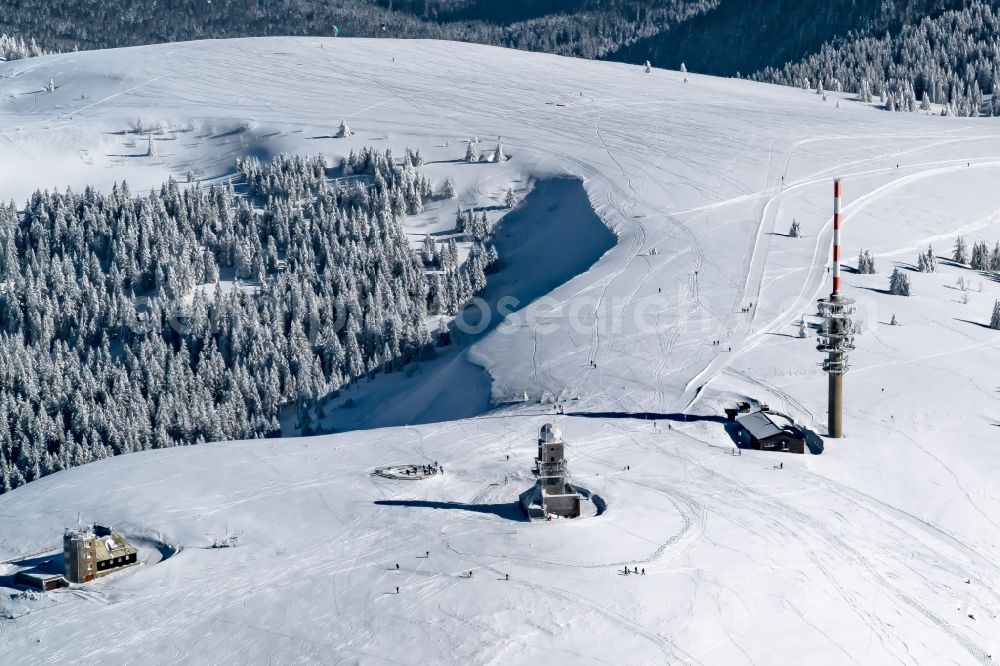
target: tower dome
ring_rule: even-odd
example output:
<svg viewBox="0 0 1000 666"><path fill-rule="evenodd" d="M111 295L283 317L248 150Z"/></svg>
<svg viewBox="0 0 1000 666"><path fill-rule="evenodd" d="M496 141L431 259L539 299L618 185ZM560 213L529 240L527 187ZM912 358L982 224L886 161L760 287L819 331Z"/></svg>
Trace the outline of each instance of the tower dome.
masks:
<svg viewBox="0 0 1000 666"><path fill-rule="evenodd" d="M540 430L539 439L540 443L563 443L563 437L561 429L556 424L546 423Z"/></svg>

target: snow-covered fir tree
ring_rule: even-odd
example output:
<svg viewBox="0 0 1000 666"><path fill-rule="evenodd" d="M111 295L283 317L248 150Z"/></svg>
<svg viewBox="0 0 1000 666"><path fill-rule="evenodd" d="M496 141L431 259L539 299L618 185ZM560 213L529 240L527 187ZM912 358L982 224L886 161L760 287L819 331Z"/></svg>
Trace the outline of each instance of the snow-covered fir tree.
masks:
<svg viewBox="0 0 1000 666"><path fill-rule="evenodd" d="M419 148L415 150L410 150L408 147L405 152L405 158L404 162L408 162L412 167L420 167L424 165L425 161Z"/></svg>
<svg viewBox="0 0 1000 666"><path fill-rule="evenodd" d="M858 265L858 272L861 274L872 274L876 273L874 258L869 250L861 250L859 254Z"/></svg>
<svg viewBox="0 0 1000 666"><path fill-rule="evenodd" d="M441 192L441 196L446 199L454 199L457 195L457 191L454 183L451 178L447 178L442 188Z"/></svg>
<svg viewBox="0 0 1000 666"><path fill-rule="evenodd" d="M972 269L977 270L986 271L990 269L990 253L985 241L980 241L973 246L969 264Z"/></svg>
<svg viewBox="0 0 1000 666"><path fill-rule="evenodd" d="M513 209L517 204L517 198L514 192L512 187L509 187L505 196L504 200L504 204L507 209Z"/></svg>
<svg viewBox="0 0 1000 666"><path fill-rule="evenodd" d="M443 347L451 344L451 332L444 318L443 317L439 319L436 337L438 346Z"/></svg>
<svg viewBox="0 0 1000 666"><path fill-rule="evenodd" d="M479 161L479 154L473 142L469 140L467 147L466 153L464 159L465 162L470 163L474 163Z"/></svg>
<svg viewBox="0 0 1000 666"><path fill-rule="evenodd" d="M866 103L872 103L873 97L871 90L871 85L868 79L863 79L861 83L858 95L859 101Z"/></svg>
<svg viewBox="0 0 1000 666"><path fill-rule="evenodd" d="M793 238L798 238L802 237L802 232L800 223L796 220L793 220L788 235Z"/></svg>
<svg viewBox="0 0 1000 666"><path fill-rule="evenodd" d="M991 318L990 324L990 328L997 330L1000 330L1000 300L994 302L995 303Z"/></svg>
<svg viewBox="0 0 1000 666"><path fill-rule="evenodd" d="M909 277L896 267L890 277L890 283L889 290L892 295L907 296L911 296L911 289Z"/></svg>
<svg viewBox="0 0 1000 666"><path fill-rule="evenodd" d="M504 151L503 144L498 143L490 159L491 162L496 163L502 163L507 161L507 157Z"/></svg>
<svg viewBox="0 0 1000 666"><path fill-rule="evenodd" d="M156 156L157 154L155 141L153 136L151 134L148 138L147 148L146 155L148 157Z"/></svg>
<svg viewBox="0 0 1000 666"><path fill-rule="evenodd" d="M936 258L931 247L929 246L926 252L921 253L918 255L917 268L919 272L930 273L936 272L937 267Z"/></svg>
<svg viewBox="0 0 1000 666"><path fill-rule="evenodd" d="M433 236L427 234L424 238L421 251L421 256L425 266L432 267L438 266L438 250L437 243Z"/></svg>
<svg viewBox="0 0 1000 666"><path fill-rule="evenodd" d="M997 242L990 254L989 263L989 270L993 272L1000 272L1000 242Z"/></svg>
<svg viewBox="0 0 1000 666"><path fill-rule="evenodd" d="M959 264L965 265L969 264L970 259L969 252L965 238L960 236L956 239L952 257L953 261Z"/></svg>

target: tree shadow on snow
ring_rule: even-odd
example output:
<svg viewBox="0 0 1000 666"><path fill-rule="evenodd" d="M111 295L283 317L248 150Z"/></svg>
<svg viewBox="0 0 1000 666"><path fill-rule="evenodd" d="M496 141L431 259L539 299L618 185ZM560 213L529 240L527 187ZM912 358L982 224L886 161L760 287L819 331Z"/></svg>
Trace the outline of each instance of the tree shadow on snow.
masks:
<svg viewBox="0 0 1000 666"><path fill-rule="evenodd" d="M565 415L574 417L610 419L659 420L677 422L713 422L722 423L726 422L725 417L712 415L694 415L679 413L630 412L615 412L566 412Z"/></svg>
<svg viewBox="0 0 1000 666"><path fill-rule="evenodd" d="M475 513L492 514L504 519L519 522L528 522L528 519L517 502L503 504L471 504L456 502L447 502L423 500L378 500L373 503L380 506L395 506L467 511Z"/></svg>
<svg viewBox="0 0 1000 666"><path fill-rule="evenodd" d="M883 289L871 287L857 287L860 289L866 290L885 295L892 295L888 289Z"/></svg>
<svg viewBox="0 0 1000 666"><path fill-rule="evenodd" d="M960 322L970 324L984 328L990 330L994 330L987 324L959 318L955 318L955 320Z"/></svg>

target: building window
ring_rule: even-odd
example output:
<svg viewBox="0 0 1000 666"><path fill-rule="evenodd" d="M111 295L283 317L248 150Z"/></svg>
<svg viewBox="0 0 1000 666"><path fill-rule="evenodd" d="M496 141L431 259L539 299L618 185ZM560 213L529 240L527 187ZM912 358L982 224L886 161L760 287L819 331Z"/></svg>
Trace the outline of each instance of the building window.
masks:
<svg viewBox="0 0 1000 666"><path fill-rule="evenodd" d="M87 570L89 571L93 569L93 565L92 564L88 564L87 566Z"/></svg>

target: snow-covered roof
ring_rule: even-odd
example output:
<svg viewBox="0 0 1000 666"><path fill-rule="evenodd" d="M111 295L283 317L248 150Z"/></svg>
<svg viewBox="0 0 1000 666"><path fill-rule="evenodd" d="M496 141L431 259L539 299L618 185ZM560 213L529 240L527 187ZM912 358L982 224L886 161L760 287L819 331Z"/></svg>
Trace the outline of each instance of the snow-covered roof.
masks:
<svg viewBox="0 0 1000 666"><path fill-rule="evenodd" d="M749 414L738 417L737 422L751 434L755 438L759 440L765 439L782 433L783 429L776 424L771 419L765 412L754 412Z"/></svg>
<svg viewBox="0 0 1000 666"><path fill-rule="evenodd" d="M543 443L563 443L563 435L561 430L556 424L547 423L540 428L539 440Z"/></svg>

